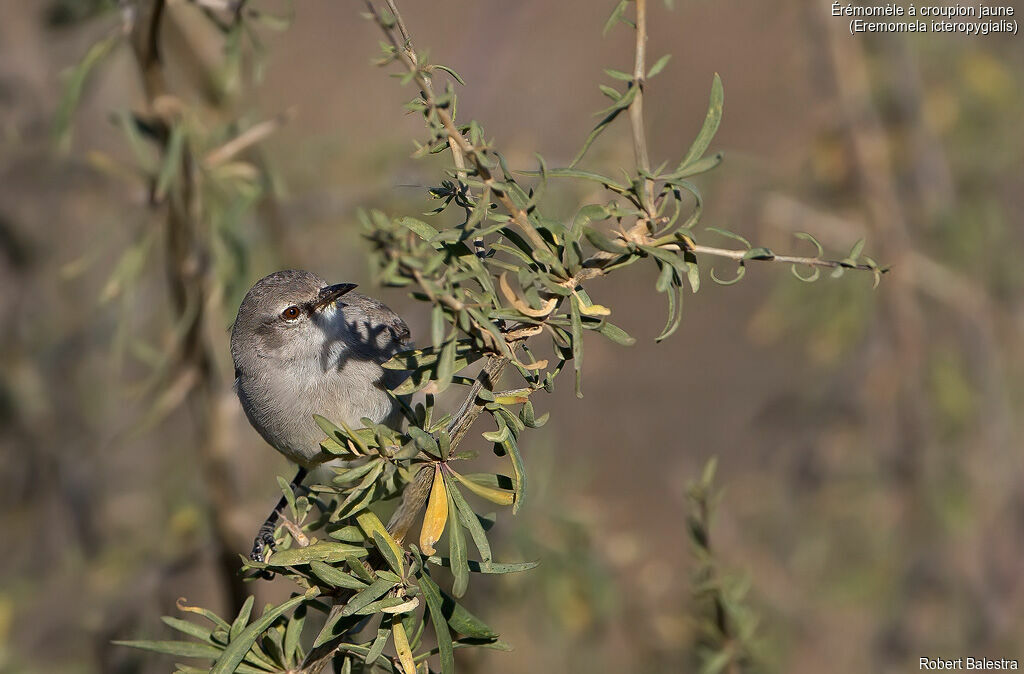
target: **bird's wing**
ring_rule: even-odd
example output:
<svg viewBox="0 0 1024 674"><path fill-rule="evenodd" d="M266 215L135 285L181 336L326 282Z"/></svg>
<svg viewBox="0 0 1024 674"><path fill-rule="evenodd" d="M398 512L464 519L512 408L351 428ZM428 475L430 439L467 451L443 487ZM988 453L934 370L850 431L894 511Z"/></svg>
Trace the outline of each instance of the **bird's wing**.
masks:
<svg viewBox="0 0 1024 674"><path fill-rule="evenodd" d="M360 309L372 325L382 325L386 327L394 341L398 342L402 345L396 350L401 350L411 337L411 332L404 320L385 304L373 298L357 293L348 293L344 298L345 304L354 305Z"/></svg>

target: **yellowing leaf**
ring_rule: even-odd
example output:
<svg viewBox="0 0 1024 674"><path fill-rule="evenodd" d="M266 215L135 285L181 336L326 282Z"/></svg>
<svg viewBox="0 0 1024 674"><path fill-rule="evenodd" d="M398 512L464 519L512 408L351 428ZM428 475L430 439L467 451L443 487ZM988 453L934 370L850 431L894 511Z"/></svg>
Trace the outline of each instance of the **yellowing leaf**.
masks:
<svg viewBox="0 0 1024 674"><path fill-rule="evenodd" d="M543 308L538 309L534 309L516 295L507 281L507 276L503 273L499 278L499 287L502 293L508 301L516 310L525 315L536 318L541 318L550 314L557 307L557 300L554 298L550 298L544 302Z"/></svg>
<svg viewBox="0 0 1024 674"><path fill-rule="evenodd" d="M467 478L452 470L452 475L468 488L471 492L496 504L507 506L512 505L515 499L515 493L511 491L502 490L482 485Z"/></svg>
<svg viewBox="0 0 1024 674"><path fill-rule="evenodd" d="M392 625L393 637L396 650L404 674L416 674L416 668L412 653L406 632L403 625L400 621L395 621Z"/></svg>
<svg viewBox="0 0 1024 674"><path fill-rule="evenodd" d="M440 471L440 464L436 464L433 481L424 517L419 540L420 547L424 554L431 555L435 553L434 543L438 541L445 528L448 516L448 502L446 489Z"/></svg>
<svg viewBox="0 0 1024 674"><path fill-rule="evenodd" d="M414 610L419 606L420 602L418 597L413 597L406 602L393 606L380 608L383 613L397 614L406 613Z"/></svg>
<svg viewBox="0 0 1024 674"><path fill-rule="evenodd" d="M611 314L611 310L604 306L603 305L595 304L587 306L581 303L580 306L580 313L587 316L606 316Z"/></svg>

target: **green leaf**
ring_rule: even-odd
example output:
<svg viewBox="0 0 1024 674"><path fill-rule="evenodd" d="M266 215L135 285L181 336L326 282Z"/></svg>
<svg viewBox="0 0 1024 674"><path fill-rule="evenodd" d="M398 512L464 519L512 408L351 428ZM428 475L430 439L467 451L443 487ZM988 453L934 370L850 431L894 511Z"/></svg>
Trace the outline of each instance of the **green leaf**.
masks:
<svg viewBox="0 0 1024 674"><path fill-rule="evenodd" d="M697 293L700 286L699 266L695 263L692 262L688 264L687 271L687 277L693 293Z"/></svg>
<svg viewBox="0 0 1024 674"><path fill-rule="evenodd" d="M708 227L707 230L738 241L744 244L744 245L748 250L753 247L747 239L733 232L715 227Z"/></svg>
<svg viewBox="0 0 1024 674"><path fill-rule="evenodd" d="M441 351L438 363L436 379L434 381L438 392L443 392L450 384L455 371L456 351L457 342L453 339L444 345Z"/></svg>
<svg viewBox="0 0 1024 674"><path fill-rule="evenodd" d="M350 598L343 607L340 612L340 617L346 617L354 615L358 611L381 597L394 587L395 583L389 580L383 579L377 579L373 583Z"/></svg>
<svg viewBox="0 0 1024 674"><path fill-rule="evenodd" d="M546 174L550 177L554 177L585 180L601 184L603 186L608 187L617 192L622 193L628 191L626 187L603 175L592 171L572 168L555 168L551 169L547 169ZM539 172L531 171L519 171L525 175L537 175Z"/></svg>
<svg viewBox="0 0 1024 674"><path fill-rule="evenodd" d="M467 480L474 483L496 489L505 490L514 490L514 486L512 478L504 474L484 473L474 473L461 476Z"/></svg>
<svg viewBox="0 0 1024 674"><path fill-rule="evenodd" d="M319 589L314 587L273 608L269 609L257 620L251 624L230 642L211 669L209 674L230 674L235 671L257 639L279 617L292 608L319 595Z"/></svg>
<svg viewBox="0 0 1024 674"><path fill-rule="evenodd" d="M814 236L806 232L795 232L793 237L811 242L816 247L816 257L822 257L824 253L823 247Z"/></svg>
<svg viewBox="0 0 1024 674"><path fill-rule="evenodd" d="M630 106L636 97L639 88L634 86L629 89L624 95L609 108L601 112L607 114L592 130L586 139L580 151L569 164L569 168L574 168L583 158L593 143L597 138L617 117L620 114Z"/></svg>
<svg viewBox="0 0 1024 674"><path fill-rule="evenodd" d="M613 69L605 69L604 72L610 77L617 80L631 82L633 79L633 74Z"/></svg>
<svg viewBox="0 0 1024 674"><path fill-rule="evenodd" d="M213 660L221 656L222 650L212 645L194 642L174 641L157 641L140 640L136 641L112 641L116 645L123 646L165 654L186 657L201 658Z"/></svg>
<svg viewBox="0 0 1024 674"><path fill-rule="evenodd" d="M454 578L452 589L453 594L457 597L463 596L468 586L469 578L469 570L467 562L467 548L464 533L460 524L460 518L449 516L447 530L449 541L449 552L452 563L451 567ZM449 489L447 494L449 514L456 513L456 507Z"/></svg>
<svg viewBox="0 0 1024 674"><path fill-rule="evenodd" d="M374 577L362 562L361 563L357 557L348 557L344 560L346 564L353 573L366 583L372 583L375 579Z"/></svg>
<svg viewBox="0 0 1024 674"><path fill-rule="evenodd" d="M351 575L342 571L338 568L317 560L310 561L310 569L319 579L331 586L356 590L360 590L368 586L362 581L355 578Z"/></svg>
<svg viewBox="0 0 1024 674"><path fill-rule="evenodd" d="M601 33L604 37L623 17L625 11L628 5L628 0L621 0L615 7L606 22Z"/></svg>
<svg viewBox="0 0 1024 674"><path fill-rule="evenodd" d="M623 330L614 324L605 321L597 330L599 334L604 336L614 342L621 345L628 346L635 344L636 340Z"/></svg>
<svg viewBox="0 0 1024 674"><path fill-rule="evenodd" d="M682 314L682 303L683 299L682 290L682 286L668 288L667 295L669 304L668 319L666 324L661 334L656 338L656 342L660 342L666 339L673 334L678 328L681 322Z"/></svg>
<svg viewBox="0 0 1024 674"><path fill-rule="evenodd" d="M596 229L587 226L583 226L582 230L585 237L594 247L605 252L624 254L629 252L629 249L619 243L612 240Z"/></svg>
<svg viewBox="0 0 1024 674"><path fill-rule="evenodd" d="M302 565L317 561L328 563L333 563L344 561L348 556L361 557L369 554L365 548L348 544L324 541L300 548L298 547L275 551L266 564L276 567Z"/></svg>
<svg viewBox="0 0 1024 674"><path fill-rule="evenodd" d="M212 644L213 642L211 635L212 629L206 628L193 622L168 616L160 618L164 623L176 630L200 640L208 642Z"/></svg>
<svg viewBox="0 0 1024 674"><path fill-rule="evenodd" d="M442 611L450 628L457 633L469 638L490 640L497 639L498 635L483 621L470 612L442 590Z"/></svg>
<svg viewBox="0 0 1024 674"><path fill-rule="evenodd" d="M378 549L387 562L392 571L400 576L404 574L404 567L401 555L395 555L396 541L385 533L383 534L379 531L373 531L372 536L375 544Z"/></svg>
<svg viewBox="0 0 1024 674"><path fill-rule="evenodd" d="M432 310L431 317L431 329L432 343L436 346L441 345L444 339L444 334L446 327L445 313L443 309L442 305L435 305ZM396 360L399 357L397 356L388 361L389 363Z"/></svg>
<svg viewBox="0 0 1024 674"><path fill-rule="evenodd" d="M231 626L229 634L229 640L233 641L243 630L248 623L254 603L255 597L250 595L245 601L234 621Z"/></svg>
<svg viewBox="0 0 1024 674"><path fill-rule="evenodd" d="M619 91L611 87L601 84L603 85L599 85L599 90L606 96L613 101L616 101L620 99L622 95Z"/></svg>
<svg viewBox="0 0 1024 674"><path fill-rule="evenodd" d="M437 640L441 663L442 674L454 674L454 660L452 639L443 609L440 589L427 574L425 569L418 578L418 583L425 599Z"/></svg>
<svg viewBox="0 0 1024 674"><path fill-rule="evenodd" d="M581 208L576 214L573 220L572 227L572 231L582 231L580 228L593 222L604 220L610 217L609 209L606 206L598 204L590 204Z"/></svg>
<svg viewBox="0 0 1024 674"><path fill-rule="evenodd" d="M371 665L380 657L391 633L390 629L384 626L385 624L390 625L390 619L388 619L378 628L377 635L364 658L364 662Z"/></svg>
<svg viewBox="0 0 1024 674"><path fill-rule="evenodd" d="M820 276L820 269L815 267L811 271L807 276L805 276L799 272L797 264L793 264L790 268L793 275L799 280L803 282L809 283L817 281Z"/></svg>
<svg viewBox="0 0 1024 674"><path fill-rule="evenodd" d="M852 261L856 261L860 256L862 252L865 245L865 239L861 237L854 245L848 257L848 259Z"/></svg>
<svg viewBox="0 0 1024 674"><path fill-rule="evenodd" d="M724 97L724 93L721 80L716 72L713 81L709 106L703 126L695 139L686 155L680 164L677 170L681 170L700 159L708 148L719 127L722 116Z"/></svg>
<svg viewBox="0 0 1024 674"><path fill-rule="evenodd" d="M438 234L438 230L426 223L411 217L403 217L396 220L397 223L413 232L422 239L426 241L432 241Z"/></svg>
<svg viewBox="0 0 1024 674"><path fill-rule="evenodd" d="M284 656L287 662L294 662L297 655L300 657L301 650L300 641L305 622L307 605L304 604L297 607L287 625L284 640Z"/></svg>
<svg viewBox="0 0 1024 674"><path fill-rule="evenodd" d="M647 73L646 78L649 79L654 77L662 71L668 63L671 58L671 54L666 54L657 60Z"/></svg>
<svg viewBox="0 0 1024 674"><path fill-rule="evenodd" d="M499 444L509 437L510 431L507 425L503 424L499 424L498 430L489 432L482 433L482 437L486 440L493 443Z"/></svg>
<svg viewBox="0 0 1024 674"><path fill-rule="evenodd" d="M456 71L449 67L444 65L438 64L433 64L431 67L435 69L441 70L447 73L451 76L460 84L464 86L466 84L464 80Z"/></svg>
<svg viewBox="0 0 1024 674"><path fill-rule="evenodd" d="M315 422L321 429L329 439L333 441L341 447L343 452L352 453L344 441L348 439L348 434L332 422L319 414L312 414L313 418Z"/></svg>
<svg viewBox="0 0 1024 674"><path fill-rule="evenodd" d="M513 466L515 499L513 506L513 515L517 514L525 498L527 485L525 467L515 438L511 436L501 444L508 454Z"/></svg>
<svg viewBox="0 0 1024 674"><path fill-rule="evenodd" d="M158 175L154 191L154 201L163 202L169 190L179 177L182 171L182 159L184 147L185 133L183 124L177 123L172 127L167 145L164 151L163 163Z"/></svg>
<svg viewBox="0 0 1024 674"><path fill-rule="evenodd" d="M54 134L60 148L64 151L69 149L71 138L72 118L80 100L89 76L98 64L111 54L114 49L120 42L123 33L119 32L93 44L88 50L82 60L70 71L65 82L62 96L55 115Z"/></svg>
<svg viewBox="0 0 1024 674"><path fill-rule="evenodd" d="M298 520L298 515L296 507L296 499L291 484L286 479L279 475L277 477L277 481L289 507L293 520Z"/></svg>
<svg viewBox="0 0 1024 674"><path fill-rule="evenodd" d="M473 560L468 560L468 565L471 572L486 574L503 574L524 572L530 570L539 566L539 562L503 563L492 562L487 564ZM451 567L451 561L448 557L432 556L426 560L438 566Z"/></svg>
<svg viewBox="0 0 1024 674"><path fill-rule="evenodd" d="M226 632L230 630L229 624L219 616L210 610L196 606L192 606L185 604L183 599L179 599L177 603L177 608L182 611L197 614L205 618L215 625L217 629L222 630Z"/></svg>
<svg viewBox="0 0 1024 674"><path fill-rule="evenodd" d="M328 534L331 538L348 543L360 543L364 541L365 537L357 526L351 525L346 525L337 529L329 530Z"/></svg>
<svg viewBox="0 0 1024 674"><path fill-rule="evenodd" d="M737 283L745 276L746 270L745 266L742 265L738 268L736 277L727 281L718 278L713 267L710 271L710 276L715 283L725 286Z"/></svg>
<svg viewBox="0 0 1024 674"><path fill-rule="evenodd" d="M403 552L401 547L389 533L376 514L368 510L361 513L357 516L358 524L368 536L373 539L378 548L389 564L394 572L400 576L404 576Z"/></svg>
<svg viewBox="0 0 1024 674"><path fill-rule="evenodd" d="M452 476L446 470L443 474L448 493L457 510L458 518L469 532L480 554L483 561L488 562L492 560L492 553L486 535L475 512L469 505L457 487Z"/></svg>
<svg viewBox="0 0 1024 674"><path fill-rule="evenodd" d="M775 254L770 249L762 247L758 247L747 251L743 257L744 260L772 260L775 258Z"/></svg>
<svg viewBox="0 0 1024 674"><path fill-rule="evenodd" d="M674 172L671 177L674 179L683 179L707 172L715 168L723 161L724 153L718 152L713 155L705 157L699 160L693 162L685 167Z"/></svg>

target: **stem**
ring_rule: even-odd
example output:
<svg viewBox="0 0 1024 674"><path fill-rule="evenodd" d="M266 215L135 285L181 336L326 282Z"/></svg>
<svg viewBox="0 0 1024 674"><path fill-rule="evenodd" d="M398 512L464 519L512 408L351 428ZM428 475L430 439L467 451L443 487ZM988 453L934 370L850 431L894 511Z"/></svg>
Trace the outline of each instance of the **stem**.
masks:
<svg viewBox="0 0 1024 674"><path fill-rule="evenodd" d="M471 387L459 410L448 425L451 449L454 450L464 438L472 425L486 407L477 401L477 395L483 389L492 390L500 375L510 361L503 356L491 356ZM432 470L421 469L403 493L402 500L388 524L388 531L400 544L411 528L416 517L426 501L433 474Z"/></svg>
<svg viewBox="0 0 1024 674"><path fill-rule="evenodd" d="M646 23L646 0L636 0L636 30L635 57L633 75L633 86L637 87L637 92L628 110L632 132L635 159L638 169L649 175L650 167L644 124L643 105L643 92L645 81L645 71L647 32ZM649 220L654 218L654 181L648 178L644 178L643 206Z"/></svg>
<svg viewBox="0 0 1024 674"><path fill-rule="evenodd" d="M394 0L387 0L386 4L395 21L404 43L404 51L418 70L419 64L418 57L413 46L412 40ZM463 188L468 192L468 187L465 183L466 179L466 159L458 140L449 131L448 144L452 154L458 179ZM429 75L423 75L428 87L432 86ZM458 137L465 140L460 131Z"/></svg>
<svg viewBox="0 0 1024 674"><path fill-rule="evenodd" d="M219 294L212 286L208 262L210 253L202 238L202 207L196 162L186 142L182 154L175 188L160 205L166 204L165 233L165 266L175 323L185 323L185 328L176 345L176 365L183 377L193 377L195 394L189 396L191 412L197 420L198 447L218 567L229 601L237 610L248 593L238 573L237 549L241 546L232 523L238 502L232 465L227 455L229 426L226 414L229 392L224 388L218 367L217 351L209 342L208 335L212 333L211 316L219 316ZM153 0L136 5L130 43L141 75L147 110L158 130L157 141L161 154L166 155L173 121L155 109L157 100L169 95L160 52L160 36L166 9L166 0Z"/></svg>
<svg viewBox="0 0 1024 674"><path fill-rule="evenodd" d="M754 261L788 263L825 268L842 268L866 271L876 271L874 267L864 264L850 264L835 260L812 257L808 257L781 255L773 255L769 257L744 259L749 250L726 249L700 245L694 245L691 249L696 255L706 255L731 259L739 261Z"/></svg>
<svg viewBox="0 0 1024 674"><path fill-rule="evenodd" d="M495 178L485 160L483 153L466 140L459 130L451 116L446 110L438 106L428 77L420 67L411 48L411 41L408 47L404 44L400 44L395 32L396 26L401 33L405 24L399 24L397 16L394 24L388 25L370 0L365 0L368 10L391 44L394 48L421 90L424 100L428 107L428 114L434 114L448 134L449 144L454 143L462 154L472 162L474 168L482 183L490 189L504 209L511 215L516 225L529 240L531 244L540 249L548 249L547 243L536 230L530 221L526 212L515 204ZM387 0L388 8L394 13L398 10L393 0Z"/></svg>

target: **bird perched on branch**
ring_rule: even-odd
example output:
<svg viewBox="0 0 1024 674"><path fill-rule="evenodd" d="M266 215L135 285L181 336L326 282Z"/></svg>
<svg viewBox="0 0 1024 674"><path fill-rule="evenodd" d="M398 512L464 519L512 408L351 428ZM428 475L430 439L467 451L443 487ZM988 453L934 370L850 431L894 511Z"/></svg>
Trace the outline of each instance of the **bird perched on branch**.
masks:
<svg viewBox="0 0 1024 674"><path fill-rule="evenodd" d="M313 420L314 413L356 429L363 426L362 417L397 429L401 422L401 407L389 391L405 377L405 372L381 368L381 364L408 347L410 332L404 321L383 303L354 291L355 283L329 285L310 271L284 270L265 276L246 293L232 328L231 349L235 372L235 389L249 422L270 445L300 466L292 486L298 486L309 470L332 457L319 448L325 434ZM264 544L273 547L275 526L285 503L283 497L258 532L251 554L253 560L262 561Z"/></svg>

